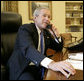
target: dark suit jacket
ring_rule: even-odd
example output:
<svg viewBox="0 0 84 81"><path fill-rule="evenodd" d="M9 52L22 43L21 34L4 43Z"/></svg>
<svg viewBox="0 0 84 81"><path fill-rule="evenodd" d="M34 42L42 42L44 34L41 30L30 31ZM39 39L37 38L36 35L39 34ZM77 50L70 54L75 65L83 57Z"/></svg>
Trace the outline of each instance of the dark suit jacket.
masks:
<svg viewBox="0 0 84 81"><path fill-rule="evenodd" d="M40 51L39 53L37 49L38 45L38 35L36 27L34 23L30 23L32 24L26 24L21 26L19 29L17 36L15 45L14 50L8 62L9 73L10 75L10 79L15 80L17 80L20 75L27 66L28 68L28 64L31 62L33 62L38 68L40 64L40 62L46 57L46 53L45 55L40 54ZM52 38L51 39L51 34L46 30L44 30L44 34L45 46L45 53L47 49L47 48L51 48L57 51L61 51L63 46L63 42L62 42L59 44L57 44L55 40Z"/></svg>

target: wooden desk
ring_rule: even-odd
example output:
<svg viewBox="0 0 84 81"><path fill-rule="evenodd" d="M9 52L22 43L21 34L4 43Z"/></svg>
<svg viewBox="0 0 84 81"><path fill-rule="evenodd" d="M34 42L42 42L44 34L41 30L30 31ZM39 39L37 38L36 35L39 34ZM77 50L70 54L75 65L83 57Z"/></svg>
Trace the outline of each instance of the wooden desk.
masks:
<svg viewBox="0 0 84 81"><path fill-rule="evenodd" d="M68 79L60 72L56 72L51 70L47 70L45 74L44 80L83 80L83 71L81 70L76 70L76 74L73 76L71 75ZM63 55L60 51L60 53L53 54L55 55L51 58L56 61L60 61L66 59L67 57L67 52L63 57Z"/></svg>

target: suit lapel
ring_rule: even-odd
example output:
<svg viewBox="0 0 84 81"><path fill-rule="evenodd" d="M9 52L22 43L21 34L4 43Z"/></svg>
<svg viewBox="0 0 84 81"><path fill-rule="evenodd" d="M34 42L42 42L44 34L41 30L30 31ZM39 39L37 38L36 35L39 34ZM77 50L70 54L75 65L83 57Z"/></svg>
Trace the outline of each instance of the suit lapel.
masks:
<svg viewBox="0 0 84 81"><path fill-rule="evenodd" d="M33 36L33 41L36 48L37 50L38 46L38 33L35 25L34 23L32 27L33 29L33 34L32 32Z"/></svg>

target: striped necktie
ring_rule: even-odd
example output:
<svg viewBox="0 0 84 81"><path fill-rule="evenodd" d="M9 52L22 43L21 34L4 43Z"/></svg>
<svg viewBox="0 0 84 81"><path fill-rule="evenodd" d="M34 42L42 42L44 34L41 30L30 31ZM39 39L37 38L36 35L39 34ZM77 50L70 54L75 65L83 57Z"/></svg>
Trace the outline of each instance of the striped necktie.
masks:
<svg viewBox="0 0 84 81"><path fill-rule="evenodd" d="M40 36L40 44L41 50L41 54L44 54L44 40L43 31L41 31ZM43 79L44 75L44 67L41 67L41 79Z"/></svg>
<svg viewBox="0 0 84 81"><path fill-rule="evenodd" d="M41 31L40 36L40 42L41 50L41 54L44 54L44 40L43 31Z"/></svg>

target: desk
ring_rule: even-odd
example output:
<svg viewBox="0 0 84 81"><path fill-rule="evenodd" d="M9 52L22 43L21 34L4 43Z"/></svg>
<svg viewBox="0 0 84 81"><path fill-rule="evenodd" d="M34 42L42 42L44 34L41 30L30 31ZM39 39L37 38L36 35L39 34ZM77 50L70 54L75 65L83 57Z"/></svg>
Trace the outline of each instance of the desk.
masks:
<svg viewBox="0 0 84 81"><path fill-rule="evenodd" d="M49 69L49 70L46 71L45 75L44 80L83 80L83 71L81 70L76 70L76 74L72 76L72 74L68 79L60 72L56 72ZM52 58L50 58L56 61L66 60L64 59L66 59L68 54L66 53L64 56L62 52L61 52L54 54Z"/></svg>

